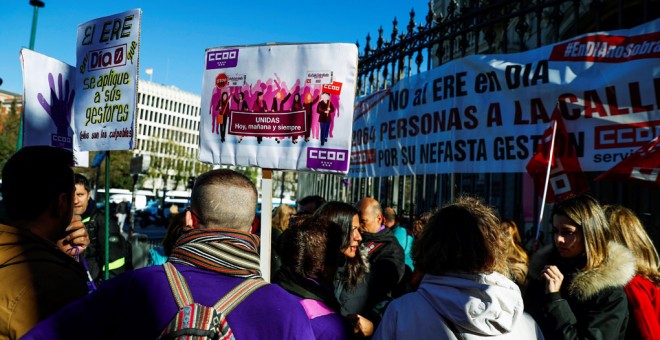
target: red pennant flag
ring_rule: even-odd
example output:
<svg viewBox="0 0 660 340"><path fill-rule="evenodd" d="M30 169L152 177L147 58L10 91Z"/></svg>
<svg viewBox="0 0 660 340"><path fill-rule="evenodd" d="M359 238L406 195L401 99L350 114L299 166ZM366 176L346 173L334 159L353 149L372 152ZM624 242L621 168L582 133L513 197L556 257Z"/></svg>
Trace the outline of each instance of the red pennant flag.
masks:
<svg viewBox="0 0 660 340"><path fill-rule="evenodd" d="M554 110L552 116L553 124L544 133L541 142L538 146L537 151L530 160L526 167L527 171L534 179L536 189L540 196L543 194L547 175L548 161L552 159L548 182L549 182L546 203L552 203L576 194L587 192L589 188L581 168L574 145L569 141L569 136L557 105ZM553 139L553 125L556 129L554 139L555 144L552 154L550 156L551 146Z"/></svg>
<svg viewBox="0 0 660 340"><path fill-rule="evenodd" d="M596 180L610 180L629 181L656 188L660 188L660 135L639 149L606 172L597 177Z"/></svg>

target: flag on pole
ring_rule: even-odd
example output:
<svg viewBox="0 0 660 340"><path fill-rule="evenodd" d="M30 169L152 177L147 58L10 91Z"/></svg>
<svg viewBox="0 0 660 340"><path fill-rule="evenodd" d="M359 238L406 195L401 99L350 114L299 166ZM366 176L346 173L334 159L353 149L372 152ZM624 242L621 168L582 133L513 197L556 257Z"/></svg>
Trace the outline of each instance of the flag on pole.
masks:
<svg viewBox="0 0 660 340"><path fill-rule="evenodd" d="M536 152L526 166L527 171L534 179L536 190L542 197L545 193L547 181L547 197L543 203L552 203L561 200L569 196L589 191L588 186L580 165L575 147L570 141L569 135L557 104L551 116L552 124L544 133Z"/></svg>
<svg viewBox="0 0 660 340"><path fill-rule="evenodd" d="M636 151L606 172L597 177L596 180L608 180L629 181L660 189L660 135Z"/></svg>
<svg viewBox="0 0 660 340"><path fill-rule="evenodd" d="M95 155L95 156L92 163L92 167L95 168L100 166L105 156L105 153L103 152L97 152Z"/></svg>
<svg viewBox="0 0 660 340"><path fill-rule="evenodd" d="M147 68L146 70L145 68L145 73L148 75L152 75L153 73L153 68Z"/></svg>

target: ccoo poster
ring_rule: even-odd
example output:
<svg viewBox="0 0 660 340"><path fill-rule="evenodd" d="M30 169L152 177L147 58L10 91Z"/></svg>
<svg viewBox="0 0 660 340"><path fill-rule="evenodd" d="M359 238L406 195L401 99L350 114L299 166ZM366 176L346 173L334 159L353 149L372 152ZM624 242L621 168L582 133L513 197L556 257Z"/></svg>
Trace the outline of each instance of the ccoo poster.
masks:
<svg viewBox="0 0 660 340"><path fill-rule="evenodd" d="M81 152L78 143L76 136L74 121L74 109L76 77L74 67L55 59L28 49L22 49L20 55L23 72L23 82L24 88L23 92L24 104L23 146L46 145L64 148L73 151L76 161L76 166L85 167L89 165L89 159L88 152Z"/></svg>
<svg viewBox="0 0 660 340"><path fill-rule="evenodd" d="M200 160L211 163L279 169L338 172L348 172L357 67L357 47L353 44L284 44L270 45L209 48L205 54L200 126Z"/></svg>

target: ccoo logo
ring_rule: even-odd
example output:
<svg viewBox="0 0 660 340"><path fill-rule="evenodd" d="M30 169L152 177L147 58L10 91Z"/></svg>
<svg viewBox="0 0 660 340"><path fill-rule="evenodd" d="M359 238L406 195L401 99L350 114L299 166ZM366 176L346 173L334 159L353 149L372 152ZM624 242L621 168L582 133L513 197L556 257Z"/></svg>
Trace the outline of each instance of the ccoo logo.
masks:
<svg viewBox="0 0 660 340"><path fill-rule="evenodd" d="M307 150L307 167L310 169L318 169L338 171L346 172L349 164L348 150L319 148L309 147Z"/></svg>

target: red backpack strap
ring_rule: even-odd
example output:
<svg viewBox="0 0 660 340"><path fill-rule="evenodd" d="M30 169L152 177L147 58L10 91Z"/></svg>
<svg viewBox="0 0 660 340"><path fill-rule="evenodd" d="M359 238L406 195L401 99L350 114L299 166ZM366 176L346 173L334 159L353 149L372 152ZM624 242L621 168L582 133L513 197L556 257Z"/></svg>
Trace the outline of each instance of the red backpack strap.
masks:
<svg viewBox="0 0 660 340"><path fill-rule="evenodd" d="M268 283L261 279L246 279L234 288L216 303L213 307L224 315L226 316L237 306L244 300L253 292L257 289L268 284Z"/></svg>
<svg viewBox="0 0 660 340"><path fill-rule="evenodd" d="M184 278L177 270L172 263L168 262L163 264L168 281L174 297L179 308L193 304L194 302L192 295Z"/></svg>

